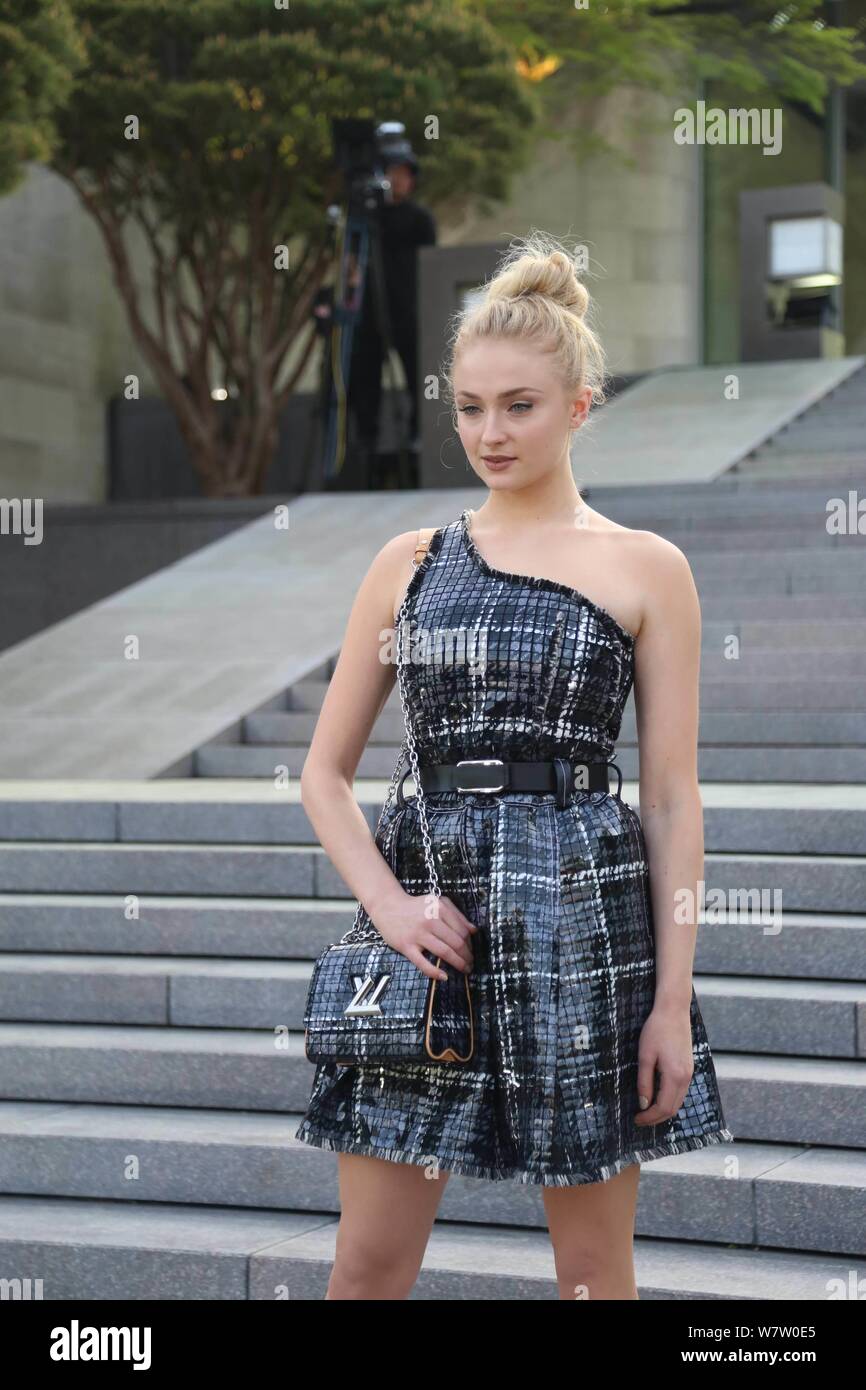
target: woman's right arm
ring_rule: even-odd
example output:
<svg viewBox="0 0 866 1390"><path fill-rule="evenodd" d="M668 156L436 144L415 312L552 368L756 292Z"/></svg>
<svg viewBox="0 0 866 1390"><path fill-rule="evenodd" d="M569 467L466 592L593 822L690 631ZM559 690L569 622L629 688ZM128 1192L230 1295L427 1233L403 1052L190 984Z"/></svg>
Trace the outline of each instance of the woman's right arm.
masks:
<svg viewBox="0 0 866 1390"><path fill-rule="evenodd" d="M476 928L444 894L437 900L438 916L428 917L425 898L408 894L381 854L352 790L355 772L374 725L396 679L396 666L384 653L394 645L393 596L404 591L412 575L417 531L397 535L377 553L356 595L335 669L328 686L301 776L301 800L324 851L385 939L431 977L445 977L421 952L424 947L462 970L472 969L470 935Z"/></svg>

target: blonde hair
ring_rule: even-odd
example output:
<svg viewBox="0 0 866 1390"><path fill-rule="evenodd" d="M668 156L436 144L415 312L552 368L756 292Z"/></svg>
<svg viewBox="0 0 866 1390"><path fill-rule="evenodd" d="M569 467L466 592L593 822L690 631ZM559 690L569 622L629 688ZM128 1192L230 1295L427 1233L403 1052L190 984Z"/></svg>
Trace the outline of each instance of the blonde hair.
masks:
<svg viewBox="0 0 866 1390"><path fill-rule="evenodd" d="M452 316L448 352L442 374L445 383L444 398L449 402L455 427L457 423L453 384L454 365L462 349L484 338L511 338L534 342L553 355L554 364L568 393L591 387L593 405L605 401L605 355L600 342L588 321L591 295L577 276L573 257L563 243L543 232L534 232L513 242L500 260L492 278L483 287L483 298Z"/></svg>

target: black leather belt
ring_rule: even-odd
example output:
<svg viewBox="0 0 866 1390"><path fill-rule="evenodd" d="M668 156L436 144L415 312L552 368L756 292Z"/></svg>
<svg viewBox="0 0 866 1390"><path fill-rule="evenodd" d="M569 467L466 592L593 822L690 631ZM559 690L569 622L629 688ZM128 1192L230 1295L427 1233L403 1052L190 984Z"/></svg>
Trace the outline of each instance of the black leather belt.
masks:
<svg viewBox="0 0 866 1390"><path fill-rule="evenodd" d="M622 772L615 762L586 762L557 758L545 761L506 761L496 758L463 759L452 764L419 765L423 794L445 791L496 793L501 791L554 792L557 798L557 805L564 808L570 794L582 791L609 791L609 766L613 766L619 776L616 797L621 796ZM397 801L403 807L403 783L410 771L407 767L397 786Z"/></svg>

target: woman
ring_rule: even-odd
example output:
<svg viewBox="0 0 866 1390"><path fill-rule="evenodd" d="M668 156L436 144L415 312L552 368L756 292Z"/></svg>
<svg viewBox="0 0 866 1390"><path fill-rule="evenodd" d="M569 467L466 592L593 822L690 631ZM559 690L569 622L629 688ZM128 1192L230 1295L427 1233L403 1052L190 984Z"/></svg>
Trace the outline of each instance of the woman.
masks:
<svg viewBox="0 0 866 1390"><path fill-rule="evenodd" d="M589 296L561 244L537 234L511 248L482 300L458 316L444 379L467 461L490 491L482 507L434 531L422 560L412 573L417 534L405 532L381 548L361 586L303 772L302 799L322 844L386 941L429 975L443 975L422 949L468 972L475 1016L474 1055L463 1064L365 1066L319 1063L298 1139L339 1153L341 1217L328 1299L407 1298L416 1278L449 1173L542 1184L561 1298L635 1299L634 1218L641 1161L728 1140L713 1063L692 983L698 882L703 878L702 808L696 772L701 611L688 563L679 548L653 533L619 526L584 504L570 468L570 438L603 394L604 358L586 317ZM395 676L377 651L401 601L414 630L472 630L483 637L484 659L400 667L442 894L431 919L418 798L387 800L374 842L352 794L353 773ZM631 684L636 692L642 819L610 788L608 767Z"/></svg>

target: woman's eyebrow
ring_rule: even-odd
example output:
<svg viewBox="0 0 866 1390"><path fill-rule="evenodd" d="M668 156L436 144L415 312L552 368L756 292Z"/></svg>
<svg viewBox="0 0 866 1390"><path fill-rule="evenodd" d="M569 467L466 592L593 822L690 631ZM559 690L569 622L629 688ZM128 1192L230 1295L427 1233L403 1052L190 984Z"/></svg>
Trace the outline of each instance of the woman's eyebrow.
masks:
<svg viewBox="0 0 866 1390"><path fill-rule="evenodd" d="M531 393L540 394L540 389L529 386L507 389L499 393L498 399L503 399L511 395ZM475 393L465 390L461 390L456 393L459 395L471 397L476 400L481 398Z"/></svg>

